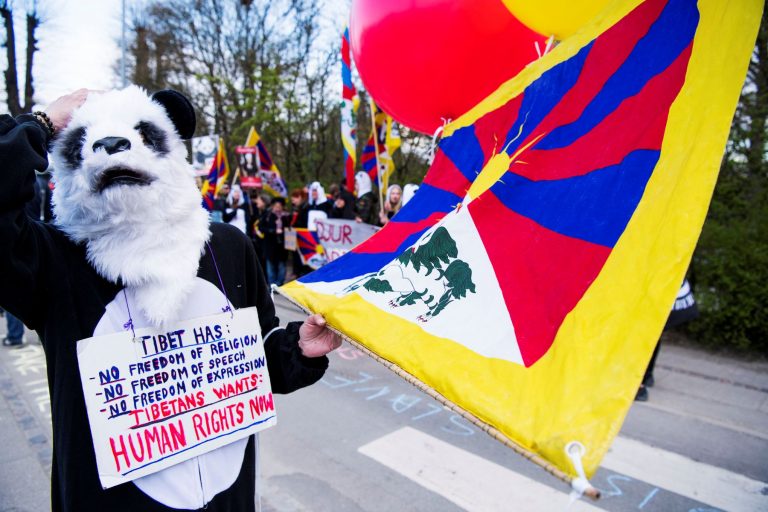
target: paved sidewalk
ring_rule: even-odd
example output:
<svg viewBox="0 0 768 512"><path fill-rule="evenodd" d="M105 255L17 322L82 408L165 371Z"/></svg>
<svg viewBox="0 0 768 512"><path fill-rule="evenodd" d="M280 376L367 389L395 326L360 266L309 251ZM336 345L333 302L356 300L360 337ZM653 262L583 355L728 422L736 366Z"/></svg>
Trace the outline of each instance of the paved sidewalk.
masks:
<svg viewBox="0 0 768 512"><path fill-rule="evenodd" d="M662 410L699 417L714 424L718 424L768 441L768 362L748 362L711 354L698 350L677 345L663 345L655 373L656 385L651 390L650 400L646 405Z"/></svg>
<svg viewBox="0 0 768 512"><path fill-rule="evenodd" d="M0 347L0 512L38 512L50 510L50 475L52 439L50 421L50 406L42 348L36 333L27 331L25 335L27 343L21 347ZM0 321L0 339L6 335L6 322L4 316Z"/></svg>
<svg viewBox="0 0 768 512"><path fill-rule="evenodd" d="M687 447L690 452L701 454L701 460L762 482L768 482L768 464L762 463L768 442L768 362L748 362L666 342L662 344L655 373L656 383L650 390L650 401L634 404L621 435L682 454L681 440L686 433L667 431L687 421L694 422L712 431L710 446ZM0 512L21 511L37 512L49 509L49 479L51 459L50 413L42 348L35 334L27 331L27 343L21 348L0 347L0 477ZM658 426L653 429L641 428L649 418ZM4 317L0 322L0 337L4 336L6 328Z"/></svg>
<svg viewBox="0 0 768 512"><path fill-rule="evenodd" d="M768 361L749 361L710 353L699 349L674 344L672 340L662 338L662 344L655 371L655 386L649 389L649 402L634 403L621 432L648 444L679 453L689 452L696 454L694 458L762 482L768 482L768 466L765 462L765 455L768 451ZM693 425L707 432L694 437L679 431L681 425ZM641 417L647 421L650 417L658 427L652 430L633 428ZM665 421L664 417L676 420Z"/></svg>

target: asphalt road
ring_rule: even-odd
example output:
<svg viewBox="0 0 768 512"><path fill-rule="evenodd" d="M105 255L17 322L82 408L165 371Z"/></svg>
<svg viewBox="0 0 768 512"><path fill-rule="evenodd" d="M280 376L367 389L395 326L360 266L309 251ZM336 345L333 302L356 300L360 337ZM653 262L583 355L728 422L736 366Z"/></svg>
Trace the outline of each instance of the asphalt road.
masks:
<svg viewBox="0 0 768 512"><path fill-rule="evenodd" d="M278 426L261 434L263 504L266 510L353 511L565 510L569 503L567 486L519 456L347 344L332 357L331 368L319 385L277 399ZM655 511L768 510L768 487L759 483L768 481L768 437L760 438L735 429L737 425L660 408L652 395L650 403L634 405L606 464L624 472L602 467L591 482L604 493L601 501L576 504L571 510L599 508L614 511ZM300 319L303 315L279 298L279 314L283 320ZM754 491L752 496L735 494L731 487L717 488L718 483L734 481ZM461 486L466 479L474 483L468 489ZM432 453L422 453L425 442ZM535 496L547 496L542 503Z"/></svg>
<svg viewBox="0 0 768 512"><path fill-rule="evenodd" d="M568 487L477 429L354 348L345 345L331 356L331 368L319 384L276 400L278 425L260 434L261 502L263 511L297 512L410 511L431 512L517 510L580 510L700 512L719 510L768 510L768 389L762 367L733 368L733 373L714 380L701 371L716 363L721 374L736 364L698 360L686 351L662 350L650 402L633 406L618 439L591 483L604 493L599 501L580 500L569 507ZM33 342L20 349L5 349L0 361L0 440L6 448L0 456L0 511L47 510L47 477L50 466L50 409L41 347ZM278 297L278 314L284 322L303 318L303 314Z"/></svg>

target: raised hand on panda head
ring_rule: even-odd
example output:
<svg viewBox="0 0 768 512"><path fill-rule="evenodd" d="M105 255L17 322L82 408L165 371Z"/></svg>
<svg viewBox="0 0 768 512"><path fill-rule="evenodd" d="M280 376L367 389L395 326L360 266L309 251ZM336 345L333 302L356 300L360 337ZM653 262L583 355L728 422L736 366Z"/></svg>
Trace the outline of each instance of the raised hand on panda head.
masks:
<svg viewBox="0 0 768 512"><path fill-rule="evenodd" d="M308 317L299 329L299 334L300 338L298 343L304 357L320 357L334 350L340 346L342 342L340 336L329 329L326 321L321 314L315 314Z"/></svg>
<svg viewBox="0 0 768 512"><path fill-rule="evenodd" d="M73 112L83 104L90 93L98 93L103 92L81 88L81 89L60 97L51 103L48 107L45 112L50 119L56 133L58 133L65 128L71 119Z"/></svg>

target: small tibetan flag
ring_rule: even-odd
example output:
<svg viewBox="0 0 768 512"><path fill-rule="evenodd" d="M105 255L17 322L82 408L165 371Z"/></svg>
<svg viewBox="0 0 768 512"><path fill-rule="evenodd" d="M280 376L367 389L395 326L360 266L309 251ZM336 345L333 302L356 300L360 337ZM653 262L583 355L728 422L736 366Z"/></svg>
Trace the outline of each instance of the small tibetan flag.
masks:
<svg viewBox="0 0 768 512"><path fill-rule="evenodd" d="M254 127L251 127L244 147L257 147L256 157L257 175L262 179L263 185L263 189L273 197L287 197L288 193L287 186L280 172L266 148L260 136Z"/></svg>
<svg viewBox="0 0 768 512"><path fill-rule="evenodd" d="M392 156L401 144L401 139L397 125L392 118L382 110L371 99L370 103L373 119L372 130L361 155L361 162L363 169L369 176L373 183L380 183L380 188L385 191L388 186L388 181L395 168Z"/></svg>
<svg viewBox="0 0 768 512"><path fill-rule="evenodd" d="M326 263L326 258L324 248L320 243L316 231L312 231L306 228L295 228L297 248L303 264L308 266L314 269L318 269Z"/></svg>
<svg viewBox="0 0 768 512"><path fill-rule="evenodd" d="M359 98L354 84L352 80L349 35L348 27L345 27L342 37L341 53L342 59L342 92L341 115L341 136L343 148L344 168L344 174L347 190L354 191L354 181L356 157L356 114L359 104Z"/></svg>
<svg viewBox="0 0 768 512"><path fill-rule="evenodd" d="M227 180L229 176L229 166L223 141L220 137L218 149L210 170L201 190L203 197L203 206L209 211L213 210L214 201L221 187Z"/></svg>

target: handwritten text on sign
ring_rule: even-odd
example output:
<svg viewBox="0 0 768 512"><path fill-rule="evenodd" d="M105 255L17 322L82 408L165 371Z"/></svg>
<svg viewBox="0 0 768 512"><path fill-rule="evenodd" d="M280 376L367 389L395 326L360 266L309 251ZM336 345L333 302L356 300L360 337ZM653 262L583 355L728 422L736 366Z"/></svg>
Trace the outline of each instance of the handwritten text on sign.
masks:
<svg viewBox="0 0 768 512"><path fill-rule="evenodd" d="M316 226L319 242L323 247L328 258L328 262L333 261L353 249L376 233L379 228L368 224L355 222L350 220L336 219L317 219Z"/></svg>
<svg viewBox="0 0 768 512"><path fill-rule="evenodd" d="M158 471L248 436L275 424L276 418L257 312L255 308L236 310L233 317L228 313L179 322L163 332L150 328L137 330L135 339L129 331L81 340L78 344L78 360L101 484L108 488Z"/></svg>

